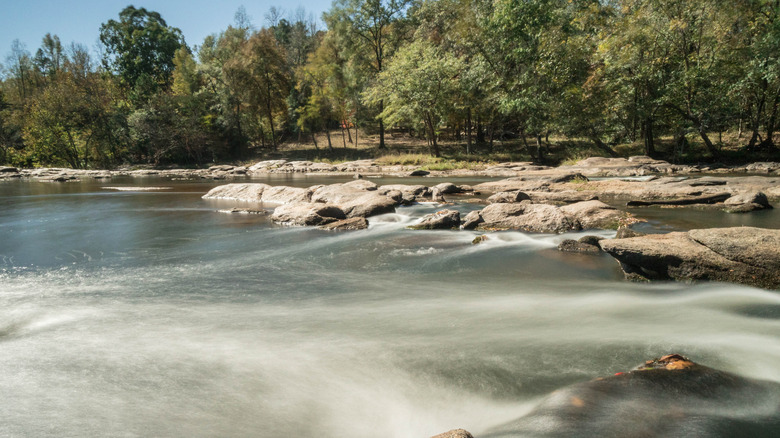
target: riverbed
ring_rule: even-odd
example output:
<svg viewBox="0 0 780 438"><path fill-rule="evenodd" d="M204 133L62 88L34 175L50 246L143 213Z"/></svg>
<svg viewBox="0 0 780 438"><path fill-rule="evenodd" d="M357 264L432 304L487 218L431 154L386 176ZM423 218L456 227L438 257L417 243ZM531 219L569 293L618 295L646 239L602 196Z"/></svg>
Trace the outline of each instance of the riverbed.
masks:
<svg viewBox="0 0 780 438"><path fill-rule="evenodd" d="M780 382L780 293L731 284L628 283L612 257L561 253L555 248L561 240L591 234L537 235L518 232L492 233L487 241L472 246L476 231L411 231L404 227L441 207L431 203L398 208L396 213L369 218L369 230L344 232L274 225L263 215L218 213L236 203L200 199L217 181L163 179L149 177L61 183L23 181L0 181L0 395L0 436L100 436L427 437L459 426L478 434L525 414L554 389L627 370L648 359L676 351L698 362L745 376ZM630 210L643 221L636 228L646 232L664 232L703 227L747 225L780 229L780 210L734 215L712 210L647 208ZM255 180L271 184L303 186L349 181L349 177L278 175ZM435 185L443 179L376 178L374 182ZM461 202L454 207L465 213L481 206ZM458 184L474 184L485 179L449 180ZM610 238L614 230L594 233Z"/></svg>

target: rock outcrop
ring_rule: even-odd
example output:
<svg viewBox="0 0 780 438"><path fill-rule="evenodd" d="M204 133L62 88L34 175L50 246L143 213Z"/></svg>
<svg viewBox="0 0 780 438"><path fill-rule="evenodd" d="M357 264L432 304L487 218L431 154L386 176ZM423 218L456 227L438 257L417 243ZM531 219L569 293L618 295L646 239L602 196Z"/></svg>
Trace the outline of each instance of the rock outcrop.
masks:
<svg viewBox="0 0 780 438"><path fill-rule="evenodd" d="M732 282L768 288L780 288L780 230L745 227L701 229L686 232L677 232L620 239L604 240L599 242L602 249L617 259L627 278L637 280L707 280Z"/></svg>
<svg viewBox="0 0 780 438"><path fill-rule="evenodd" d="M480 436L482 438L541 437L621 437L630 438L672 436L687 437L775 437L780 430L780 410L777 405L780 398L780 383L747 378L701 365L681 355L671 354L644 363L632 370L574 385L557 391L545 399L531 412L515 421L495 428Z"/></svg>
<svg viewBox="0 0 780 438"><path fill-rule="evenodd" d="M548 233L560 233L585 229L616 229L619 225L621 218L628 217L625 213L599 201L590 201L580 202L559 207L547 204L537 204L526 200L519 202L502 202L490 204L478 212L471 212L464 218L462 229L495 230L520 230L529 232Z"/></svg>
<svg viewBox="0 0 780 438"><path fill-rule="evenodd" d="M341 220L324 225L320 226L319 228L324 230L335 231L349 231L360 230L368 228L368 222L365 218L361 217L354 217L347 219Z"/></svg>

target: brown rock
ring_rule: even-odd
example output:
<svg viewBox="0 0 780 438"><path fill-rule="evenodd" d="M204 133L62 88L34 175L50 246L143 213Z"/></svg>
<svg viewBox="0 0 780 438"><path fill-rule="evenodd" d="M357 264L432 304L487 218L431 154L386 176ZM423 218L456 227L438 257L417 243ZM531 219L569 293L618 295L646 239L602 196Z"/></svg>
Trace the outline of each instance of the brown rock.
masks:
<svg viewBox="0 0 780 438"><path fill-rule="evenodd" d="M436 229L449 229L458 228L460 225L460 215L459 211L446 209L424 216L419 223L418 223L407 228L420 230L425 229L429 230Z"/></svg>
<svg viewBox="0 0 780 438"><path fill-rule="evenodd" d="M436 435L430 438L473 438L473 436L467 431L463 429L455 429L444 433Z"/></svg>

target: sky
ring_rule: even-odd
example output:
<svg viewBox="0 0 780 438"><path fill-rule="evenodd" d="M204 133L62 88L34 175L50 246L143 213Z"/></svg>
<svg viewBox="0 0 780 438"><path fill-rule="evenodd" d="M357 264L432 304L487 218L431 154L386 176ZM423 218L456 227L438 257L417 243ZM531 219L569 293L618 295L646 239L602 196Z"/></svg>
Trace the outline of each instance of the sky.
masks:
<svg viewBox="0 0 780 438"><path fill-rule="evenodd" d="M12 42L17 38L33 56L46 33L59 36L63 46L70 46L71 42L82 43L94 52L98 43L100 25L111 19L117 20L120 11L129 5L158 12L169 26L177 27L181 30L189 47L200 45L207 35L220 32L234 22L234 14L243 5L255 28L266 25L264 17L272 6L282 9L286 15L292 16L298 7L303 7L307 14L311 13L321 22L321 14L331 7L331 0L145 0L0 0L0 63L5 63L5 58L10 54Z"/></svg>

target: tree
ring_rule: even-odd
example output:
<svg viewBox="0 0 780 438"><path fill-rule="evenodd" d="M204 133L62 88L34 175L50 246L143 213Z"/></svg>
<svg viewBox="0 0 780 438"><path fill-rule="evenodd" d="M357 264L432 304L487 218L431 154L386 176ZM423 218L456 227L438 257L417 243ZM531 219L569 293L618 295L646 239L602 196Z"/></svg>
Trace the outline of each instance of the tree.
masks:
<svg viewBox="0 0 780 438"><path fill-rule="evenodd" d="M240 53L228 61L224 66L225 72L232 80L240 91L240 99L259 120L264 117L271 134L271 145L275 149L277 144L276 131L276 117L286 117L286 99L290 91L290 71L287 64L287 57L285 51L279 44L270 30L266 29L255 34L241 46ZM260 135L263 142L265 138L262 121Z"/></svg>
<svg viewBox="0 0 780 438"><path fill-rule="evenodd" d="M383 72L379 76L375 85L367 93L366 98L368 102L386 101L387 105L379 116L391 123L403 121L415 123L422 123L432 144L434 156L439 157L440 153L437 139L439 127L445 116L454 109L453 97L458 95L460 88L458 77L463 69L461 61L450 54L442 51L427 41L421 39L403 47L394 57Z"/></svg>
<svg viewBox="0 0 780 438"><path fill-rule="evenodd" d="M339 40L345 44L344 49L353 61L366 65L374 77L383 71L387 60L392 57L395 52L407 38L406 30L403 25L403 18L411 0L337 0L334 4L330 12L325 14L325 19L331 32L337 32L343 37ZM383 118L379 117L379 123L380 149L385 148L384 135L385 126ZM380 99L374 103L378 108L380 115L384 110L384 101Z"/></svg>
<svg viewBox="0 0 780 438"><path fill-rule="evenodd" d="M100 39L106 50L106 56L103 61L105 67L117 73L127 87L134 91L139 98L146 98L160 90L167 90L171 84L175 53L185 42L179 29L168 26L159 13L129 6L120 12L118 21L110 20L100 26Z"/></svg>

